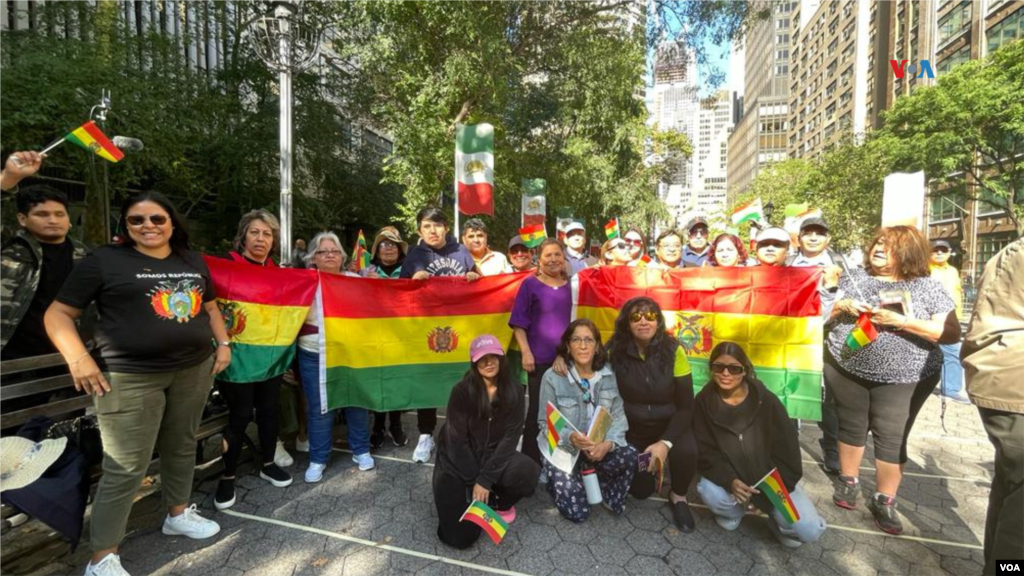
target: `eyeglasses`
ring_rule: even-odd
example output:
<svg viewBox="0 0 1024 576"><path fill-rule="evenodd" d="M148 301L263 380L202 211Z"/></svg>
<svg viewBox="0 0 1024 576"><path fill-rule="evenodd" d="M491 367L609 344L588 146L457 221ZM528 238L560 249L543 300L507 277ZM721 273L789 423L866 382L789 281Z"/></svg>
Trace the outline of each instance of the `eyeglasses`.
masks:
<svg viewBox="0 0 1024 576"><path fill-rule="evenodd" d="M314 255L319 256L325 257L330 256L341 256L343 251L335 249L331 249L329 250L318 250L314 252Z"/></svg>
<svg viewBox="0 0 1024 576"><path fill-rule="evenodd" d="M130 215L126 217L126 221L129 225L136 226L143 226L147 220L154 225L159 226L165 225L169 219L169 217L165 215L156 214L152 215Z"/></svg>
<svg viewBox="0 0 1024 576"><path fill-rule="evenodd" d="M394 242L385 240L380 242L379 245L380 248L398 248L398 244Z"/></svg>
<svg viewBox="0 0 1024 576"><path fill-rule="evenodd" d="M615 244L610 247L613 249L621 250L624 249L628 249L628 244L624 242L620 242Z"/></svg>
<svg viewBox="0 0 1024 576"><path fill-rule="evenodd" d="M574 346L581 347L588 347L596 345L596 339L589 337L572 337L570 340L570 344Z"/></svg>
<svg viewBox="0 0 1024 576"><path fill-rule="evenodd" d="M710 364L711 371L717 374L721 374L727 372L731 375L739 375L745 372L744 366L737 364L727 364L714 362Z"/></svg>
<svg viewBox="0 0 1024 576"><path fill-rule="evenodd" d="M645 312L635 312L631 313L629 318L632 323L638 323L641 319L645 319L650 322L656 322L658 318L658 314L652 311L647 311Z"/></svg>

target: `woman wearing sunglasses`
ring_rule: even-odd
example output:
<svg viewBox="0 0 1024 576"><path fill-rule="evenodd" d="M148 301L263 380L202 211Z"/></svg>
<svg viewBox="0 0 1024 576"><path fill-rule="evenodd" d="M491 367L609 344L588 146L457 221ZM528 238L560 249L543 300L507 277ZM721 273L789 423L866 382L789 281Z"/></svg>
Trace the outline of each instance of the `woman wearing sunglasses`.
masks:
<svg viewBox="0 0 1024 576"><path fill-rule="evenodd" d="M452 390L447 407L445 423L438 434L438 449L432 482L434 499L438 514L438 538L446 544L459 549L469 548L480 536L482 530L473 523L460 521L462 514L473 501L481 501L493 508L503 520L510 523L516 518L515 503L535 491L540 469L538 464L516 450L521 436L524 417L524 392L522 386L514 381L501 344L495 336L487 334L476 337L469 345L470 368Z"/></svg>
<svg viewBox="0 0 1024 576"><path fill-rule="evenodd" d="M615 332L609 342L609 355L624 406L628 424L627 441L639 451L648 453L670 466L672 486L668 501L677 527L684 533L693 532L696 523L685 497L696 473L697 447L692 428L694 396L690 365L679 342L668 335L664 317L658 303L647 297L636 297L625 303L615 323ZM630 492L635 498L644 499L655 493L655 476L641 469L631 484Z"/></svg>
<svg viewBox="0 0 1024 576"><path fill-rule="evenodd" d="M699 448L698 468L702 478L698 484L698 492L715 516L715 520L723 529L731 531L738 528L748 507L752 505L769 515L769 526L776 538L785 546L793 548L819 539L826 527L808 496L798 484L802 476L802 463L797 434L781 401L757 379L751 362L742 348L734 342L721 342L712 350L709 360L712 378L697 395L695 401L694 430ZM796 508L799 520L790 525L755 485L776 467Z"/></svg>
<svg viewBox="0 0 1024 576"><path fill-rule="evenodd" d="M168 513L162 533L199 539L211 537L219 531L218 523L202 518L189 503L195 466L196 434L214 377L232 361L228 337L216 300L209 271L201 255L191 250L186 225L167 198L156 192L145 192L129 199L121 209L120 228L126 232L121 245L99 248L76 266L45 315L45 327L55 346L66 359L77 389L93 396L104 448L103 472L93 505L91 536L92 558L85 574L126 574L117 554L136 495L155 449L159 449L162 490ZM94 301L100 314L92 354L84 345L73 322Z"/></svg>
<svg viewBox="0 0 1024 576"><path fill-rule="evenodd" d="M629 247L630 261L630 265L637 266L642 266L646 263L642 259L646 251L646 243L645 239L641 233L635 229L629 229L623 237Z"/></svg>
<svg viewBox="0 0 1024 576"><path fill-rule="evenodd" d="M601 259L598 265L617 266L629 266L633 260L630 250L630 245L624 240L620 238L615 238L604 243L601 248Z"/></svg>
<svg viewBox="0 0 1024 576"><path fill-rule="evenodd" d="M567 440L581 453L572 474L567 474L546 460L542 463L549 477L547 488L561 514L574 522L583 522L591 514L582 478L582 470L596 469L604 506L617 515L624 511L626 497L637 467L638 451L625 440L628 425L614 372L606 364L607 357L598 328L590 319L577 319L571 323L562 336L557 353L568 365L568 372L564 377L551 368L544 375L540 389L539 408L535 416L541 432L537 437L538 444L547 446L547 403L553 404L578 432L572 432ZM592 418L599 405L612 415L612 423L604 441L595 444L585 434Z"/></svg>

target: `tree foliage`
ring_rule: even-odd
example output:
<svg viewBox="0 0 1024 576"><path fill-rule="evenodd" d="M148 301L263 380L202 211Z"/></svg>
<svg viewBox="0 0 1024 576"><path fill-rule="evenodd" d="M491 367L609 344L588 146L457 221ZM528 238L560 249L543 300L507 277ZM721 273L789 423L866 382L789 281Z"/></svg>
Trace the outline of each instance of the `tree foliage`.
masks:
<svg viewBox="0 0 1024 576"><path fill-rule="evenodd" d="M932 194L948 194L957 187L943 187L945 183L963 181L966 174L973 186L969 197L998 210L1004 210L1020 232L1024 231L1024 41L1017 40L1000 48L983 60L971 61L960 65L938 79L935 86L918 89L911 95L898 99L893 108L884 115L884 126L873 136L874 144L890 155L899 171L923 171L932 183Z"/></svg>

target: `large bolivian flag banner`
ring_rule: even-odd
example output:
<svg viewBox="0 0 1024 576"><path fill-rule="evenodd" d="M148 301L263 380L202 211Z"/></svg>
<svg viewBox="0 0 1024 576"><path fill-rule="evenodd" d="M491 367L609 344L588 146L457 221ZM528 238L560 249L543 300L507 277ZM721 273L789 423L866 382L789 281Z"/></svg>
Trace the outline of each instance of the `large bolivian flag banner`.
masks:
<svg viewBox="0 0 1024 576"><path fill-rule="evenodd" d="M513 334L508 322L517 291L526 274L509 274L482 278L471 283L460 277L435 277L424 281L369 279L325 274L321 276L322 311L321 392L326 408L361 407L382 411L446 406L452 389L469 367L469 344L478 335L491 334L508 344Z"/></svg>
<svg viewBox="0 0 1024 576"><path fill-rule="evenodd" d="M734 341L742 346L754 365L757 377L780 398L793 418L821 420L821 393L823 320L817 286L821 272L816 268L706 267L674 271L627 267L600 267L583 270L573 279L574 317L591 318L600 329L605 342L612 335L616 316L623 303L636 296L648 296L657 302L663 310L669 333L680 342L691 364L696 392L711 379L708 358L713 347L722 341Z"/></svg>
<svg viewBox="0 0 1024 576"><path fill-rule="evenodd" d="M218 379L238 383L259 382L282 374L290 368L295 355L296 338L313 302L318 283L318 273L314 270L267 268L206 256L206 260L216 292L218 305L232 342L232 361L226 370L218 375Z"/></svg>

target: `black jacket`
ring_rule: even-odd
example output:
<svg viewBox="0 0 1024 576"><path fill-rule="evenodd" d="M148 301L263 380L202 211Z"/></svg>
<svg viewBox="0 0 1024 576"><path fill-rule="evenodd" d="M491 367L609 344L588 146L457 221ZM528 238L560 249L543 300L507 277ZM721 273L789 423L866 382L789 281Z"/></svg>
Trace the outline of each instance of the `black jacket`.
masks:
<svg viewBox="0 0 1024 576"><path fill-rule="evenodd" d="M645 358L641 358L635 343L631 340L626 344L625 353L615 357L612 364L620 395L624 401L624 407L629 425L628 437L647 441L664 439L677 444L684 436L693 435L692 424L694 400L692 374L674 378L675 353L679 346L678 341L666 339L666 345L659 350L648 350ZM641 451L647 446L637 446Z"/></svg>
<svg viewBox="0 0 1024 576"><path fill-rule="evenodd" d="M749 396L745 402L753 402L749 410L729 407L720 399L715 384L709 383L697 395L695 401L694 430L699 448L698 467L700 475L729 491L733 479L737 478L751 487L776 466L788 490L792 491L802 476L802 462L796 429L780 400L756 378L749 386ZM771 510L771 505L763 495L755 495L753 502L764 511Z"/></svg>
<svg viewBox="0 0 1024 576"><path fill-rule="evenodd" d="M469 389L473 384L469 377L465 377L452 390L447 408L445 423L439 431L437 465L442 471L459 478L467 485L478 484L489 491L501 476L516 450L523 429L525 408L523 386L516 385L516 406L500 406L493 410L490 420L481 419L478 414L477 407L471 400Z"/></svg>

